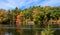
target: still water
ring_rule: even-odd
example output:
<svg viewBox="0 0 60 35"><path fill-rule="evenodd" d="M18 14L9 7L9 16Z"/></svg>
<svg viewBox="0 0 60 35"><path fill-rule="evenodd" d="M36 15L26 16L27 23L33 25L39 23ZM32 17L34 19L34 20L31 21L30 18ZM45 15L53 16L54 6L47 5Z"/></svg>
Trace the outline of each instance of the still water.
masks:
<svg viewBox="0 0 60 35"><path fill-rule="evenodd" d="M5 32L5 35L12 35L12 33Z"/></svg>

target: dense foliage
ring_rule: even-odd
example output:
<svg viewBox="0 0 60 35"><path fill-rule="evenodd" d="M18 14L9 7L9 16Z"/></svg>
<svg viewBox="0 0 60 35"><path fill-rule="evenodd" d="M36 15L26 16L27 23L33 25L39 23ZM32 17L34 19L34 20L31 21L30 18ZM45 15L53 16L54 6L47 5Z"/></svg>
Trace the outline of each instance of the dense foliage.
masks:
<svg viewBox="0 0 60 35"><path fill-rule="evenodd" d="M47 6L43 7L39 6L32 6L34 7L27 8L23 10L19 9L16 7L15 9L6 11L7 10L1 9L0 10L0 24L6 24L16 26L18 27L20 22L20 26L22 26L27 25L29 21L33 21L34 23L35 24L31 27L36 28L43 28L41 27L46 28L49 23L51 26L56 28L56 27L60 27L60 6L54 7ZM46 30L43 30L44 33ZM34 30L35 32L37 31L35 30ZM53 25L54 25L55 26L53 26ZM50 31L50 30L49 29L49 31Z"/></svg>

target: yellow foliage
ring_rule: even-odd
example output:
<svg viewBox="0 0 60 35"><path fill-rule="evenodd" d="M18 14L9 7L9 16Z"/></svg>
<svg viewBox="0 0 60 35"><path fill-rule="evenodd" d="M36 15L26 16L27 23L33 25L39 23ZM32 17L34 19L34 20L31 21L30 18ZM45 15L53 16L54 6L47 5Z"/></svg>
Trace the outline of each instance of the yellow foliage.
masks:
<svg viewBox="0 0 60 35"><path fill-rule="evenodd" d="M3 18L3 21L7 19L8 18Z"/></svg>
<svg viewBox="0 0 60 35"><path fill-rule="evenodd" d="M20 12L20 16L23 16L23 12Z"/></svg>
<svg viewBox="0 0 60 35"><path fill-rule="evenodd" d="M0 23L2 21L0 17Z"/></svg>

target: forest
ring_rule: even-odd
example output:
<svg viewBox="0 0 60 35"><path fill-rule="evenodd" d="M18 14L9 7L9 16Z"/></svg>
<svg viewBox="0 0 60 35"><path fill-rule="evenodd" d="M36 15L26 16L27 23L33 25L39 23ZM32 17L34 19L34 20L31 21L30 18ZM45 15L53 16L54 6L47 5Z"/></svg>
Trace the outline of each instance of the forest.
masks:
<svg viewBox="0 0 60 35"><path fill-rule="evenodd" d="M60 28L60 6L50 7L52 6L44 6L46 7L38 6L32 6L34 7L27 8L23 10L21 10L21 9L17 7L14 9L10 10L0 9L0 26L8 25L9 26L15 26L17 28L16 30L19 34L17 35L21 34L19 35L24 35L24 34L27 35L60 35L59 31L60 33L60 30L55 29L57 30L53 29L54 28ZM29 29L23 30L25 29L18 29L19 28L33 28L31 30ZM1 26L0 29L0 33L2 29L2 28ZM13 35L15 35L14 33ZM38 29L37 30L37 28L38 28ZM41 28L41 29L40 30L40 28ZM42 29L43 28L45 29ZM23 34L22 34L22 33L23 33Z"/></svg>

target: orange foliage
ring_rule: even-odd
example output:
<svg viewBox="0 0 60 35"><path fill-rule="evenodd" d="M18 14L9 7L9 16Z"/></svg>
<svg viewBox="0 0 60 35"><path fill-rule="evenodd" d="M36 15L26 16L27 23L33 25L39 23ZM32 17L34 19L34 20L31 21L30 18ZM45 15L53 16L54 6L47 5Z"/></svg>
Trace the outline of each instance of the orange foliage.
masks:
<svg viewBox="0 0 60 35"><path fill-rule="evenodd" d="M17 18L18 20L20 17L20 15L18 15Z"/></svg>
<svg viewBox="0 0 60 35"><path fill-rule="evenodd" d="M20 13L17 17L16 20L17 32L21 33L19 34L22 35L22 30L20 28L18 31L18 27L19 29L22 25L22 23L21 19L23 15L23 13L21 11Z"/></svg>

